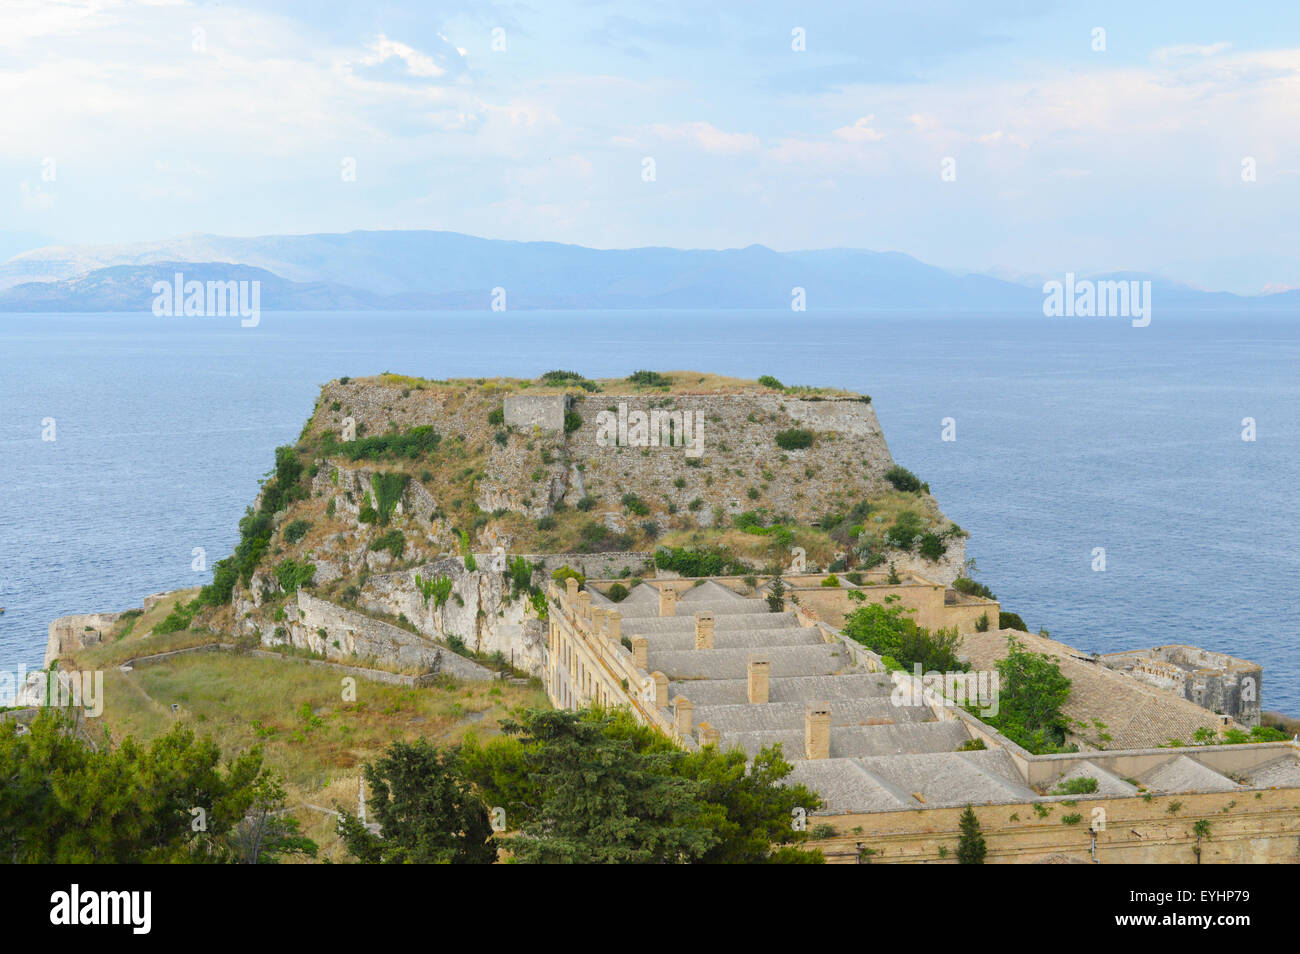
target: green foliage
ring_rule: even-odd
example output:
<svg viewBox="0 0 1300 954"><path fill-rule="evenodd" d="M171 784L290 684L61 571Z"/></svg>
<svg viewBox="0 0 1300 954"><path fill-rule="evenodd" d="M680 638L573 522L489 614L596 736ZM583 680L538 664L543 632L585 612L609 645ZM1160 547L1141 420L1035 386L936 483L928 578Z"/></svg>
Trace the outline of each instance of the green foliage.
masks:
<svg viewBox="0 0 1300 954"><path fill-rule="evenodd" d="M909 551L918 538L922 536L922 524L921 517L913 511L905 510L898 514L893 524L885 533L886 540L890 546Z"/></svg>
<svg viewBox="0 0 1300 954"><path fill-rule="evenodd" d="M163 635L187 629L191 624L193 619L201 605L200 600L196 598L188 604L176 603L168 616L154 626L152 632L156 635Z"/></svg>
<svg viewBox="0 0 1300 954"><path fill-rule="evenodd" d="M785 386L777 379L770 375L762 375L756 380L759 384L769 389L781 391L785 390Z"/></svg>
<svg viewBox="0 0 1300 954"><path fill-rule="evenodd" d="M757 863L817 863L822 855L787 846L773 850L773 844L806 840L806 834L791 832L790 819L796 807L811 812L821 805L819 797L801 785L781 785L792 769L777 747L762 750L749 765L743 751L720 752L715 745L689 754L623 712L559 712L532 710L505 726L507 736L480 744L471 736L461 748L461 763L489 804L501 805L521 834L510 841L511 852L525 862L631 863L644 862Z"/></svg>
<svg viewBox="0 0 1300 954"><path fill-rule="evenodd" d="M286 525L283 531L283 536L286 542L291 544L295 544L302 540L310 529L311 525L310 521L303 519L295 519Z"/></svg>
<svg viewBox="0 0 1300 954"><path fill-rule="evenodd" d="M997 663L1000 681L999 712L986 720L1013 741L1036 755L1064 750L1067 722L1060 710L1070 693L1071 683L1049 655L1028 651L1016 637L1008 637L1008 655Z"/></svg>
<svg viewBox="0 0 1300 954"><path fill-rule="evenodd" d="M809 448L813 445L814 439L813 433L807 429L796 428L778 431L775 436L775 442L779 448L789 451Z"/></svg>
<svg viewBox="0 0 1300 954"><path fill-rule="evenodd" d="M914 492L922 489L922 484L918 477L911 471L899 465L896 465L884 474L885 479L899 491L908 492Z"/></svg>
<svg viewBox="0 0 1300 954"><path fill-rule="evenodd" d="M441 608L447 601L451 593L453 582L447 575L440 575L429 580L425 580L417 573L415 577L415 582L424 599L426 606L430 599L434 599L436 608Z"/></svg>
<svg viewBox="0 0 1300 954"><path fill-rule="evenodd" d="M410 478L408 474L396 473L374 473L371 479L375 500L375 508L380 526L386 526L403 495Z"/></svg>
<svg viewBox="0 0 1300 954"><path fill-rule="evenodd" d="M257 566L269 547L273 531L273 515L293 501L305 499L307 491L301 480L304 468L293 447L283 446L275 450L275 469L263 483L259 509L255 513L250 507L239 523L240 539L233 555L215 563L213 581L201 590L198 599L201 606L218 606L229 603L237 582L248 585Z"/></svg>
<svg viewBox="0 0 1300 954"><path fill-rule="evenodd" d="M986 844L977 818L971 805L968 804L960 817L959 824L960 836L957 854L958 864L983 864L986 856Z"/></svg>
<svg viewBox="0 0 1300 954"><path fill-rule="evenodd" d="M834 573L831 573L821 581L821 587L836 588L841 586L840 580L838 578Z"/></svg>
<svg viewBox="0 0 1300 954"><path fill-rule="evenodd" d="M275 578L286 594L296 592L299 587L308 586L312 583L316 569L314 564L286 559L278 564L275 569Z"/></svg>
<svg viewBox="0 0 1300 954"><path fill-rule="evenodd" d="M331 432L324 437L322 449L326 455L341 455L353 460L382 460L417 459L437 450L441 442L441 436L428 425L419 425L404 433L397 432L361 438L351 441L339 441Z"/></svg>
<svg viewBox="0 0 1300 954"><path fill-rule="evenodd" d="M640 497L632 493L627 493L622 496L621 501L624 507L632 514L638 516L648 516L650 513L650 508Z"/></svg>
<svg viewBox="0 0 1300 954"><path fill-rule="evenodd" d="M628 376L627 380L633 384L650 387L671 387L672 379L657 372L645 370L639 370Z"/></svg>
<svg viewBox="0 0 1300 954"><path fill-rule="evenodd" d="M661 547L655 551L654 560L656 568L674 571L685 577L697 577L731 575L740 575L748 572L748 567L723 548L712 548L698 549L682 547L673 548Z"/></svg>
<svg viewBox="0 0 1300 954"><path fill-rule="evenodd" d="M499 427L504 425L504 407L498 407L490 411L488 417L488 421L489 425Z"/></svg>
<svg viewBox="0 0 1300 954"><path fill-rule="evenodd" d="M579 587L585 583L585 575L579 571L572 568L565 564L551 573L552 579L563 586L566 579L573 578L578 581Z"/></svg>
<svg viewBox="0 0 1300 954"><path fill-rule="evenodd" d="M405 549L406 539L403 532L395 528L372 541L368 548L372 551L387 551L395 559L399 559Z"/></svg>
<svg viewBox="0 0 1300 954"><path fill-rule="evenodd" d="M997 598L991 590L985 585L965 576L959 576L952 582L952 588L964 594L976 596L995 601Z"/></svg>
<svg viewBox="0 0 1300 954"><path fill-rule="evenodd" d="M943 557L947 551L947 546L937 534L931 533L926 533L920 536L919 554L929 560L937 561Z"/></svg>
<svg viewBox="0 0 1300 954"><path fill-rule="evenodd" d="M976 621L975 628L977 632L988 632L990 625L990 621L987 612L984 612Z"/></svg>
<svg viewBox="0 0 1300 954"><path fill-rule="evenodd" d="M897 597L889 596L884 604L866 604L847 614L842 629L843 633L881 656L889 655L907 670L919 663L924 671L952 672L965 671L970 667L956 656L962 640L955 628L931 631L918 625L906 614L912 612L896 605Z"/></svg>
<svg viewBox="0 0 1300 954"><path fill-rule="evenodd" d="M769 612L776 613L784 612L785 606L785 602L784 597L786 589L783 579L779 575L773 577L770 582L769 593L766 597L766 601L769 607Z"/></svg>
<svg viewBox="0 0 1300 954"><path fill-rule="evenodd" d="M1012 629L1024 632L1028 632L1027 626L1019 614L1005 611L1000 611L999 616L999 629Z"/></svg>
<svg viewBox="0 0 1300 954"><path fill-rule="evenodd" d="M583 421L580 415L575 412L570 410L566 410L564 416L564 430L566 434L575 432L581 428Z"/></svg>
<svg viewBox="0 0 1300 954"><path fill-rule="evenodd" d="M1096 793L1098 789L1098 780L1094 777L1077 777L1059 783L1052 792L1056 795L1079 795Z"/></svg>
<svg viewBox="0 0 1300 954"><path fill-rule="evenodd" d="M609 599L616 603L620 602L628 596L629 590L625 585L619 582L615 582L609 588L606 594Z"/></svg>
<svg viewBox="0 0 1300 954"><path fill-rule="evenodd" d="M13 863L136 863L237 861L231 834L255 803L264 774L260 749L252 749L220 768L220 749L209 739L197 740L191 730L179 725L144 748L129 737L113 747L105 736L92 743L78 734L63 716L46 711L33 720L29 732L20 736L16 722L0 723L0 844L4 860ZM207 832L192 832L192 807L205 808Z"/></svg>
<svg viewBox="0 0 1300 954"><path fill-rule="evenodd" d="M495 862L497 851L487 807L471 788L456 765L456 753L441 753L424 738L412 743L396 741L376 763L366 765L364 772L370 791L368 809L381 828L378 836L367 830L356 816L344 811L338 823L339 834L352 855L365 863L460 864L489 864Z"/></svg>

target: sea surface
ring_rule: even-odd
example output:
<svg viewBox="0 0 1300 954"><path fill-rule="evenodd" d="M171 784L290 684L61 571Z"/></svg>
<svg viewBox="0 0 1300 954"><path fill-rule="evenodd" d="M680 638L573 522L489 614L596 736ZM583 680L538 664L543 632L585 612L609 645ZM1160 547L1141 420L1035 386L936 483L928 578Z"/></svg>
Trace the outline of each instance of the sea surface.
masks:
<svg viewBox="0 0 1300 954"><path fill-rule="evenodd" d="M241 328L238 319L177 319L130 315L0 315L0 670L41 664L50 619L63 614L137 607L144 594L207 582L211 573L193 571L194 548L204 548L208 568L233 548L238 521L273 462L274 447L295 441L325 380L391 371L434 378L536 374L566 368L595 378L685 368L855 389L871 395L893 456L928 482L946 514L970 533L968 549L984 582L1031 627L1083 649L1101 652L1188 642L1262 663L1264 707L1300 715L1300 317L1223 314L1156 315L1145 329L1121 319L1049 319L980 314L725 312L537 312L501 313L266 313L256 328ZM956 441L942 441L944 418L955 419ZM1242 440L1244 418L1255 420L1256 440ZM1093 569L1098 547L1105 549L1105 571Z"/></svg>

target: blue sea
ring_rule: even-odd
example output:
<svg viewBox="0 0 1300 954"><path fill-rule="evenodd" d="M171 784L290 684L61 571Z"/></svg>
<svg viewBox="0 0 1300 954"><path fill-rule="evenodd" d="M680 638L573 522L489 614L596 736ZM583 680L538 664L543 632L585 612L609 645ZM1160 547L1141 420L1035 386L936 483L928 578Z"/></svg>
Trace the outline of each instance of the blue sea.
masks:
<svg viewBox="0 0 1300 954"><path fill-rule="evenodd" d="M1145 329L1119 319L1047 319L978 314L727 312L538 312L505 313L265 314L256 328L241 328L238 319L172 319L130 315L0 315L0 607L0 670L41 664L49 620L61 614L135 607L147 593L203 583L211 574L192 571L194 547L204 548L209 566L234 546L239 518L272 464L274 446L295 441L326 379L393 371L435 378L535 374L562 367L596 377L685 368L855 389L870 394L894 457L927 481L947 515L968 531L979 578L1034 629L1089 651L1108 651L1184 642L1252 659L1264 665L1263 706L1300 715L1300 501L1300 317L1223 314L1157 315ZM956 441L942 441L943 418L956 420ZM1255 420L1256 440L1242 440L1244 418ZM1105 548L1105 571L1093 570L1097 547ZM41 439L52 418L54 441Z"/></svg>

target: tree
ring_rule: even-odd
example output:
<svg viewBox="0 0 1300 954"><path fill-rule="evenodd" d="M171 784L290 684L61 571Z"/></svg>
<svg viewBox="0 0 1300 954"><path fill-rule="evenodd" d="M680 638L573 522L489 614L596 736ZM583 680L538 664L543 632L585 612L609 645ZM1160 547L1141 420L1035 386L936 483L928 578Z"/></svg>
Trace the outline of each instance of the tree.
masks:
<svg viewBox="0 0 1300 954"><path fill-rule="evenodd" d="M931 631L918 625L906 614L914 611L893 604L899 599L895 594L885 597L884 603L871 603L855 609L846 616L842 629L843 633L881 656L890 656L907 669L918 662L924 671L951 672L966 671L969 667L956 656L962 640L955 627ZM866 598L859 591L849 595L862 600Z"/></svg>
<svg viewBox="0 0 1300 954"><path fill-rule="evenodd" d="M792 830L791 821L794 809L801 808L810 813L823 805L820 797L802 784L786 786L779 783L793 770L778 745L762 749L749 765L744 750L737 748L723 752L713 745L688 755L678 771L699 783L699 797L709 826L719 840L698 860L705 863L747 864L764 863L820 863L825 861L820 849L806 850L790 845L774 848L777 844L807 837Z"/></svg>
<svg viewBox="0 0 1300 954"><path fill-rule="evenodd" d="M364 774L371 791L370 805L381 830L376 836L354 814L343 812L338 824L339 833L350 853L365 863L494 863L497 849L487 808L465 780L456 764L455 752L442 753L424 739L411 743L395 741L377 763L365 765Z"/></svg>
<svg viewBox="0 0 1300 954"><path fill-rule="evenodd" d="M530 733L524 726L536 726L539 713L523 714L519 732L481 744L471 735L461 746L459 763L489 804L504 806L511 826L525 830L524 838L511 841L511 850L522 860L539 860L525 850L515 852L536 831L566 830L591 825L617 827L619 814L630 804L643 802L639 793L622 803L606 794L618 790L617 779L636 780L635 785L648 789L666 784L670 791L686 785L690 792L689 807L678 820L685 827L707 831L709 843L693 855L660 859L715 863L821 863L824 859L818 850L807 851L788 843L806 840L806 834L792 831L791 820L795 807L810 812L822 806L819 797L802 785L781 785L792 769L777 747L763 750L750 762L741 750L722 752L714 745L690 754L622 710L587 709L578 714L564 713L563 726ZM559 785L567 791L564 800L546 798L548 791ZM594 752L604 761L598 770L590 770L585 761ZM567 751L586 745L585 757L568 760ZM555 766L553 775L537 771L541 763Z"/></svg>
<svg viewBox="0 0 1300 954"><path fill-rule="evenodd" d="M0 728L0 856L13 863L123 863L228 861L234 854L227 837L252 806L263 775L260 750L254 749L221 768L219 748L209 739L196 739L192 731L179 725L144 748L128 738L115 748L106 733L94 742L78 734L74 723L66 717L46 711L33 721L27 734L19 735L15 723L0 724Z"/></svg>
<svg viewBox="0 0 1300 954"><path fill-rule="evenodd" d="M698 784L673 773L674 764L685 758L685 752L652 746L637 754L634 741L605 731L612 717L601 715L593 719L570 711L529 710L502 728L524 741L524 763L539 787L538 808L509 848L520 861L535 863L652 863L681 862L699 859L718 840L700 821L697 803Z"/></svg>
<svg viewBox="0 0 1300 954"><path fill-rule="evenodd" d="M1064 744L1067 725L1060 708L1069 697L1071 682L1048 654L1029 652L1023 643L1015 637L1008 637L1008 655L997 663L1000 680L999 713L990 722L1016 743L1037 754L1060 749Z"/></svg>
<svg viewBox="0 0 1300 954"><path fill-rule="evenodd" d="M245 816L233 829L229 839L239 862L249 864L277 864L281 855L298 854L316 856L319 847L314 841L300 834L298 820L285 814L285 793L279 779L268 773L261 778L255 788L254 802Z"/></svg>
<svg viewBox="0 0 1300 954"><path fill-rule="evenodd" d="M984 864L986 852L986 844L977 818L971 805L968 804L960 817L959 823L961 832L957 854L958 864Z"/></svg>

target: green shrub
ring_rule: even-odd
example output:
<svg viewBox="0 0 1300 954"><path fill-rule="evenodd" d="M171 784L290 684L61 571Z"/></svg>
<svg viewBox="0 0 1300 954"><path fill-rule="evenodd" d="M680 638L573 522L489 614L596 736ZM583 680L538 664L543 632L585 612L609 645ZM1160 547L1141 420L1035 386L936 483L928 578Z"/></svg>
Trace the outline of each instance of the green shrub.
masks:
<svg viewBox="0 0 1300 954"><path fill-rule="evenodd" d="M504 426L504 407L498 407L489 412L488 419L489 425L499 427Z"/></svg>
<svg viewBox="0 0 1300 954"><path fill-rule="evenodd" d="M1077 777L1059 783L1052 792L1056 795L1079 795L1096 793L1098 789L1098 780L1094 777Z"/></svg>
<svg viewBox="0 0 1300 954"><path fill-rule="evenodd" d="M909 470L896 464L884 476L886 480L894 486L897 490L905 492L914 492L922 489L922 484L918 477Z"/></svg>
<svg viewBox="0 0 1300 954"><path fill-rule="evenodd" d="M930 561L939 561L947 551L947 547L939 536L933 533L925 533L920 537L919 554Z"/></svg>
<svg viewBox="0 0 1300 954"><path fill-rule="evenodd" d="M564 415L564 430L566 434L575 432L582 426L583 421L580 415L573 411L566 411Z"/></svg>
<svg viewBox="0 0 1300 954"><path fill-rule="evenodd" d="M770 389L781 391L785 390L785 386L777 379L770 375L762 375L757 380L759 384Z"/></svg>
<svg viewBox="0 0 1300 954"><path fill-rule="evenodd" d="M304 519L296 519L285 526L283 533L283 537L288 543L295 544L302 540L311 527L311 523Z"/></svg>
<svg viewBox="0 0 1300 954"><path fill-rule="evenodd" d="M672 379L657 372L645 370L639 370L628 376L627 380L636 385L652 387L668 387L672 385Z"/></svg>
<svg viewBox="0 0 1300 954"><path fill-rule="evenodd" d="M618 603L625 599L629 593L628 588L623 584L619 582L615 582L609 588L606 595L613 602Z"/></svg>
<svg viewBox="0 0 1300 954"><path fill-rule="evenodd" d="M840 587L840 581L834 573L831 573L821 581L821 587Z"/></svg>
<svg viewBox="0 0 1300 954"><path fill-rule="evenodd" d="M579 511L587 512L593 509L597 502L595 497L590 495L585 495L577 502L576 507Z"/></svg>
<svg viewBox="0 0 1300 954"><path fill-rule="evenodd" d="M621 501L624 507L631 513L638 516L646 516L650 514L650 508L635 494L631 493L627 493L622 496Z"/></svg>
<svg viewBox="0 0 1300 954"><path fill-rule="evenodd" d="M386 550L395 559L400 559L405 547L405 537L401 530L393 529L375 539L369 546L369 550L377 552Z"/></svg>
<svg viewBox="0 0 1300 954"><path fill-rule="evenodd" d="M316 569L315 565L310 563L302 563L289 559L278 564L275 569L275 577L285 593L292 593L302 586L309 586L313 580Z"/></svg>
<svg viewBox="0 0 1300 954"><path fill-rule="evenodd" d="M378 524L382 526L387 525L409 482L409 475L398 473L375 473L371 479L374 492Z"/></svg>
<svg viewBox="0 0 1300 954"><path fill-rule="evenodd" d="M585 582L585 575L579 571L572 568L565 564L551 573L552 579L563 586L565 580L572 578L576 579L581 587Z"/></svg>
<svg viewBox="0 0 1300 954"><path fill-rule="evenodd" d="M952 588L964 594L976 596L996 601L996 595L985 585L963 576L959 576L952 582Z"/></svg>
<svg viewBox="0 0 1300 954"><path fill-rule="evenodd" d="M422 595L426 606L431 598L435 600L435 607L440 608L447 602L452 590L452 580L444 574L429 580L425 580L417 573L415 577L415 583ZM449 645L453 637L448 636Z"/></svg>
<svg viewBox="0 0 1300 954"><path fill-rule="evenodd" d="M1020 631L1028 632L1027 626L1019 615L1016 613L1004 611L1000 611L999 616L999 629L1012 629Z"/></svg>
<svg viewBox="0 0 1300 954"><path fill-rule="evenodd" d="M780 449L787 450L805 449L812 446L814 438L812 432L806 429L796 428L779 431L775 436L775 442Z"/></svg>

